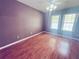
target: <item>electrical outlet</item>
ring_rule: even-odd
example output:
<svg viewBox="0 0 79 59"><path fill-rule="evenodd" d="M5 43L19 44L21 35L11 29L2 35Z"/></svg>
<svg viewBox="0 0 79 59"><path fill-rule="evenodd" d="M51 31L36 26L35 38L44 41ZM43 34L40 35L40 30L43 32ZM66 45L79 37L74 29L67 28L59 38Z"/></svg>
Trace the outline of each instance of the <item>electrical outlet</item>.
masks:
<svg viewBox="0 0 79 59"><path fill-rule="evenodd" d="M17 39L21 38L19 37L21 36L17 35Z"/></svg>
<svg viewBox="0 0 79 59"><path fill-rule="evenodd" d="M31 31L30 34L33 34Z"/></svg>

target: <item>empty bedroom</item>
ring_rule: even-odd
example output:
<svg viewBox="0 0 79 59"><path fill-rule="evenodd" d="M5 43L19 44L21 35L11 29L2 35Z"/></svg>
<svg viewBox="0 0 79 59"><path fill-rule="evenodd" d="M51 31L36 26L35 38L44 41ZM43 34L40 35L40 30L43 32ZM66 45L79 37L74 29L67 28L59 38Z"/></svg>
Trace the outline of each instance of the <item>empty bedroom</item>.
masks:
<svg viewBox="0 0 79 59"><path fill-rule="evenodd" d="M79 0L0 0L0 59L79 59Z"/></svg>

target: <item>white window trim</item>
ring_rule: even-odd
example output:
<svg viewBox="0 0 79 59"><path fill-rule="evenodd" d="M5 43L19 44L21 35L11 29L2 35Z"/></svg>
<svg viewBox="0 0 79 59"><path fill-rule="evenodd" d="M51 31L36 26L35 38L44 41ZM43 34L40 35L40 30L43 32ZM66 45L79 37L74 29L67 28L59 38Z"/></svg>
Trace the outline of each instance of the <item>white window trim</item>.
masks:
<svg viewBox="0 0 79 59"><path fill-rule="evenodd" d="M50 28L53 29L58 30L58 27L61 15L52 15L51 18L51 24ZM57 28L52 28L52 16L58 16L59 17L58 21Z"/></svg>
<svg viewBox="0 0 79 59"><path fill-rule="evenodd" d="M72 30L63 30L64 24L65 19L65 15L68 15L75 14L75 16L74 23L76 20L77 14L75 13L69 13L71 14L66 14L64 15L63 20L63 24L61 30L62 28L62 31L68 31L72 32L73 31L73 27L74 25L73 23Z"/></svg>

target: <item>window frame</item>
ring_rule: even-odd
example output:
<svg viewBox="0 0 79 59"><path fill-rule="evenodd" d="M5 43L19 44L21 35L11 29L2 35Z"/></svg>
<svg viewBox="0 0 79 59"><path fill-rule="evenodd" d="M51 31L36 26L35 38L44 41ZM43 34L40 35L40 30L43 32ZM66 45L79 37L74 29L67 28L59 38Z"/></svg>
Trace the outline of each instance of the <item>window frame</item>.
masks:
<svg viewBox="0 0 79 59"><path fill-rule="evenodd" d="M63 19L62 23L63 21L61 30L63 31L67 31L71 32L75 29L73 29L74 28L77 16L77 14L75 13L67 13L69 14L65 14L63 15ZM66 30L62 29L64 28L65 19L65 15L73 15L71 14L75 14L75 16L72 28L72 30Z"/></svg>
<svg viewBox="0 0 79 59"><path fill-rule="evenodd" d="M59 28L58 25L59 27L59 22L61 17L62 16L58 14L56 15L52 15L51 18L51 24L50 28L56 30L60 29ZM52 23L52 17L54 16L58 16L57 28L53 28L52 25L53 21Z"/></svg>

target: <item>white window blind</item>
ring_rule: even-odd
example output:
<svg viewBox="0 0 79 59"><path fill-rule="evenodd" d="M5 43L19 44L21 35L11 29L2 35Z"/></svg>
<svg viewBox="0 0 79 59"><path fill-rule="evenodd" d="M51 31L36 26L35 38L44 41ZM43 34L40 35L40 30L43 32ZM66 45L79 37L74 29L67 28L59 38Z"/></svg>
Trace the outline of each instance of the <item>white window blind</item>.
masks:
<svg viewBox="0 0 79 59"><path fill-rule="evenodd" d="M56 16L52 16L51 23L51 29L58 29L58 25L59 19L59 15L54 15Z"/></svg>
<svg viewBox="0 0 79 59"><path fill-rule="evenodd" d="M76 14L67 14L63 17L65 17L64 20L63 31L72 31L75 20L76 16Z"/></svg>

